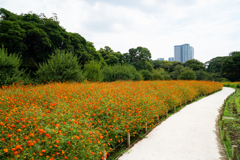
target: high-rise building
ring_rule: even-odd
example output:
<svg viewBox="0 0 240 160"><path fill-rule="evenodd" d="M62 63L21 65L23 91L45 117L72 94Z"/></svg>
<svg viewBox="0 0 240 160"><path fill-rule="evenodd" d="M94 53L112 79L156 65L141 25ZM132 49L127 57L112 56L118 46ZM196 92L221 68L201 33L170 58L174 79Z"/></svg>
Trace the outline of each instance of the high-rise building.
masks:
<svg viewBox="0 0 240 160"><path fill-rule="evenodd" d="M165 61L164 60L164 58L157 58L157 60Z"/></svg>
<svg viewBox="0 0 240 160"><path fill-rule="evenodd" d="M174 57L170 57L169 56L168 61L174 61Z"/></svg>
<svg viewBox="0 0 240 160"><path fill-rule="evenodd" d="M182 45L178 45L174 46L174 55L175 61L178 61L184 63L188 60L194 59L194 48L192 47L188 44L184 44Z"/></svg>

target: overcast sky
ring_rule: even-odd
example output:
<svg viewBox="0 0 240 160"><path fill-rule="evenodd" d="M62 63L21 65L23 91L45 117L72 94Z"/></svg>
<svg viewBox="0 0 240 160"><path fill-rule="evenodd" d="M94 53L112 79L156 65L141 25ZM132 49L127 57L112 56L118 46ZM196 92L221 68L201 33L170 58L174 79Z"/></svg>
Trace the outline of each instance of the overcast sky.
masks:
<svg viewBox="0 0 240 160"><path fill-rule="evenodd" d="M124 54L131 48L135 48L139 46L145 47L149 49L152 55L152 59L163 58L167 59L174 56L174 45L179 45L187 43L194 47L194 58L204 62L208 61L213 58L219 56L226 56L233 51L240 51L240 0L0 0L0 6L14 13L18 14L32 12L37 14L44 13L47 17L51 17L53 12L57 14L61 26L65 28L68 32L75 32L80 34L88 41L93 42L97 50L105 46L109 46L115 51L119 51Z"/></svg>

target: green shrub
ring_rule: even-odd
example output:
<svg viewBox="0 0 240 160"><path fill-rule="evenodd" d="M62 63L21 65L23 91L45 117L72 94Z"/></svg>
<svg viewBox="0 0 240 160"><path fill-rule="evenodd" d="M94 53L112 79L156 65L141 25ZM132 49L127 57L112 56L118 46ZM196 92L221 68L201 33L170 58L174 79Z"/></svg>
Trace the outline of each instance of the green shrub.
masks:
<svg viewBox="0 0 240 160"><path fill-rule="evenodd" d="M153 80L164 80L164 77L160 74L162 73L158 72L158 70L153 70L152 77Z"/></svg>
<svg viewBox="0 0 240 160"><path fill-rule="evenodd" d="M132 73L131 69L129 69L129 65L123 65L123 66L118 64L117 65L111 66L105 66L102 71L103 77L103 81L107 81L110 82L118 80L132 80L134 79L134 75Z"/></svg>
<svg viewBox="0 0 240 160"><path fill-rule="evenodd" d="M101 68L101 64L97 62L93 61L90 61L90 62L84 65L84 69L83 69L86 74L86 76L87 80L94 81L102 81L103 79Z"/></svg>
<svg viewBox="0 0 240 160"><path fill-rule="evenodd" d="M134 66L130 65L126 65L127 67L130 71L133 76L133 79L131 80L138 81L139 81L143 79L142 75L138 72Z"/></svg>
<svg viewBox="0 0 240 160"><path fill-rule="evenodd" d="M240 84L239 82L236 86L236 88L240 88Z"/></svg>
<svg viewBox="0 0 240 160"><path fill-rule="evenodd" d="M178 76L178 79L183 80L195 80L196 79L196 75L194 71L190 70L186 70L188 71L185 71Z"/></svg>
<svg viewBox="0 0 240 160"><path fill-rule="evenodd" d="M38 78L38 82L41 83L58 81L62 82L67 81L72 81L81 82L85 80L85 76L82 71L80 66L78 63L77 57L75 56L70 52L65 53L65 51L55 50L55 54L49 57L51 58L47 60L48 61L41 64L40 63L37 71L36 74Z"/></svg>
<svg viewBox="0 0 240 160"><path fill-rule="evenodd" d="M19 56L15 54L8 54L6 48L5 50L3 46L0 49L0 86L10 85L13 83L19 82L22 83L27 84L31 82L29 75L26 75L24 70L19 70L19 66L21 65L21 60Z"/></svg>
<svg viewBox="0 0 240 160"><path fill-rule="evenodd" d="M141 70L140 72L142 75L144 80L152 80L153 78L153 77L152 73L148 70Z"/></svg>

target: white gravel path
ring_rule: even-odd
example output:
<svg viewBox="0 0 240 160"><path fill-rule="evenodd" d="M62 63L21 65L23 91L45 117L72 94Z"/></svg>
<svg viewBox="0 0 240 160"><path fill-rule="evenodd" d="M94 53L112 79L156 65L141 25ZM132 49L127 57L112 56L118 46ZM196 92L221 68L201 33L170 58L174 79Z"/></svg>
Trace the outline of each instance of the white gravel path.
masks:
<svg viewBox="0 0 240 160"><path fill-rule="evenodd" d="M223 87L223 90L202 99L198 101L188 105L177 113L173 115L163 122L147 135L147 137L140 141L136 144L129 150L118 159L122 160L214 160L225 159L226 157L222 154L223 150L217 134L216 120L219 113L220 108L224 102L224 99L234 91L234 89L230 88Z"/></svg>

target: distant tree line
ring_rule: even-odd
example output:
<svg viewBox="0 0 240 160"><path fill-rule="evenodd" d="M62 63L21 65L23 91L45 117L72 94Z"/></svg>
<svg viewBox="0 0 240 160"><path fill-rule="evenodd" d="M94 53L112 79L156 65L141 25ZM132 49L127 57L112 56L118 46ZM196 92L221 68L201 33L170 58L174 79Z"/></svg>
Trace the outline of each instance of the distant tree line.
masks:
<svg viewBox="0 0 240 160"><path fill-rule="evenodd" d="M151 52L145 47L130 48L127 53L115 52L108 46L96 50L93 44L77 33L68 32L60 25L56 14L49 18L42 14L38 15L31 12L19 15L12 13L4 8L0 8L0 42L1 46L0 53L0 85L9 85L15 82L22 82L26 84L31 83L46 83L54 81L74 81L81 82L85 80L94 81L105 81L110 82L118 80L161 80L182 79L191 80L236 81L240 79L239 74L239 70L240 56L239 52L233 52L227 57L217 57L204 64L197 60L193 59L184 63L154 60L151 60Z"/></svg>

